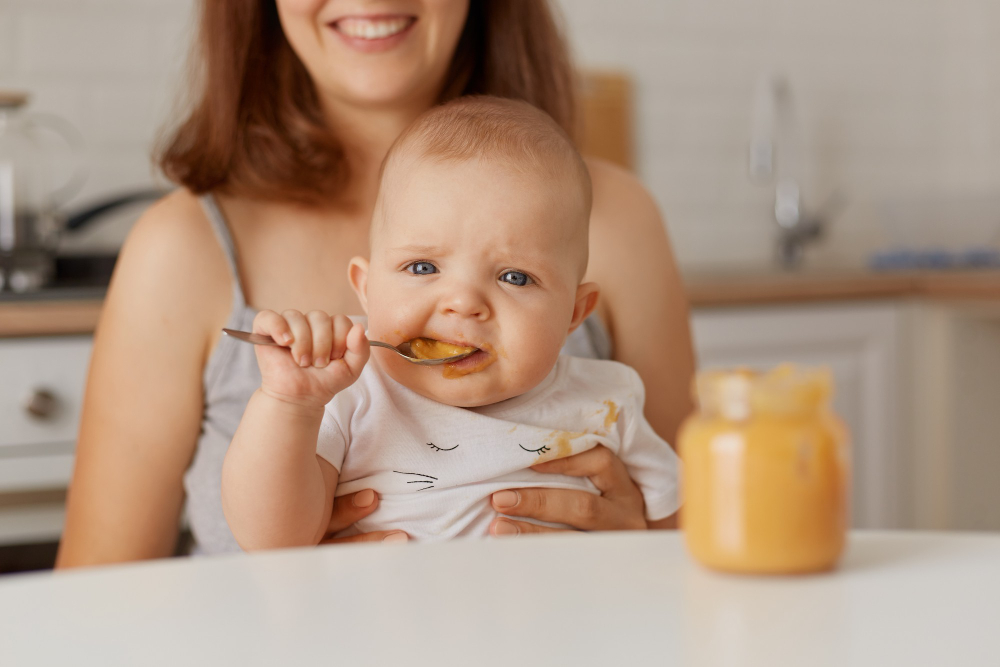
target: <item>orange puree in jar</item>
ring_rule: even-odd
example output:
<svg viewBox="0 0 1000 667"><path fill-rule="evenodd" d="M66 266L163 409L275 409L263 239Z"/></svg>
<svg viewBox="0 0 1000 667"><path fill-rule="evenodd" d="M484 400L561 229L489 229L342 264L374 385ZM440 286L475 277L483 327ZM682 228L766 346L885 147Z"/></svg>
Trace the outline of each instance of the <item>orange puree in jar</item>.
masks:
<svg viewBox="0 0 1000 667"><path fill-rule="evenodd" d="M683 424L678 441L683 467L681 524L689 551L702 564L719 570L748 573L804 573L833 569L845 546L848 510L849 470L847 431L828 407L833 385L828 369L801 370L787 364L762 375L748 371L711 371L699 374L695 387L700 409Z"/></svg>
<svg viewBox="0 0 1000 667"><path fill-rule="evenodd" d="M410 341L410 348L414 356L419 359L440 359L471 352L477 348L456 345L429 338L415 338Z"/></svg>

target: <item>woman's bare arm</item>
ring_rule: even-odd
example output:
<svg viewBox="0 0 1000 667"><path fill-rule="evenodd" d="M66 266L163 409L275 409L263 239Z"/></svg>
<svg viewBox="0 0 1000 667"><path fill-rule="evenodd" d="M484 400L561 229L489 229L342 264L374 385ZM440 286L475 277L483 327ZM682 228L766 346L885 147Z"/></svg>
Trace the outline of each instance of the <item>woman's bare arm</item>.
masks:
<svg viewBox="0 0 1000 667"><path fill-rule="evenodd" d="M232 284L225 258L194 197L178 191L151 208L136 224L122 249L96 332L85 397L74 471L68 498L66 523L56 567L90 565L169 556L174 550L184 496L182 477L192 458L201 425L203 405L202 372L217 330L231 306Z"/></svg>
<svg viewBox="0 0 1000 667"><path fill-rule="evenodd" d="M655 202L640 182L629 172L601 160L588 160L594 182L594 208L591 220L591 248L588 278L600 284L602 298L597 310L609 327L614 343L613 358L634 368L642 378L646 391L645 415L657 433L675 447L680 422L692 411L691 383L695 368L688 303L663 221Z"/></svg>

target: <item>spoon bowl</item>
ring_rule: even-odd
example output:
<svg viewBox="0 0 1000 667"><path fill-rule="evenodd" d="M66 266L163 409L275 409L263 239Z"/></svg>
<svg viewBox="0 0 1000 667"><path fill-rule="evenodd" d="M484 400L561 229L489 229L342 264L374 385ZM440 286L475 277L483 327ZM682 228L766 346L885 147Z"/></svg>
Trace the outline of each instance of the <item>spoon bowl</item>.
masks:
<svg viewBox="0 0 1000 667"><path fill-rule="evenodd" d="M421 359L414 357L409 342L405 341L396 346L379 341L369 341L369 345L386 348L395 352L401 357L414 364L430 366L456 362L472 354L477 350L439 359ZM277 342L270 336L232 329L222 328L223 333L235 339L257 345L263 345L281 347L288 347Z"/></svg>

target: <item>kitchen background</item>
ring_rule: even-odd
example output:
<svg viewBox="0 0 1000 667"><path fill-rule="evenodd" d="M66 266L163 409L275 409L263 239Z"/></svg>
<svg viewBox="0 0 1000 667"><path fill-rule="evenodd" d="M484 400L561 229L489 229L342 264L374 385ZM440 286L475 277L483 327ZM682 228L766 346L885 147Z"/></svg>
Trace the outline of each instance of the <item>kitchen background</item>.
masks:
<svg viewBox="0 0 1000 667"><path fill-rule="evenodd" d="M807 212L839 197L824 238L806 251L806 275L857 276L876 253L897 250L996 248L1000 245L1000 4L992 0L620 0L560 0L567 33L580 66L625 73L632 82L634 167L661 206L685 277L775 275L774 183L754 183L747 174L751 135L769 130L760 84L770 74L787 83L799 151L794 177L800 182ZM893 294L875 289L879 298L729 297L710 290L694 300L694 328L701 363L769 364L782 359L832 365L838 382L837 409L850 423L857 439L856 525L871 527L1000 529L995 477L1000 467L1000 428L989 398L1000 395L1000 321L991 299L929 299L902 289ZM55 112L75 125L86 138L90 178L68 209L140 187L162 185L149 161L150 145L183 102L177 98L194 23L192 0L0 0L0 88L30 91L32 110ZM16 483L21 470L37 470L0 420L0 443L16 454L0 462L0 544L53 542L61 519L57 473L38 474L36 485ZM138 212L131 208L64 238L64 252L115 251ZM78 341L86 352L86 337L45 339L21 336L0 339L0 377L12 402L21 401L17 382L32 384L35 365L4 363L4 347Z"/></svg>
<svg viewBox="0 0 1000 667"><path fill-rule="evenodd" d="M625 0L563 0L559 3L576 57L583 66L623 70L634 80L636 169L663 209L683 267L767 263L773 254L771 192L747 179L747 147L751 132L755 84L770 70L786 76L794 97L802 151L800 165L806 204L816 206L837 189L849 202L830 229L829 241L813 253L818 264L862 263L871 252L932 224L918 216L893 215L916 199L973 208L983 228L968 231L970 242L997 241L994 220L978 210L1000 201L1000 4L989 0ZM0 86L31 90L33 108L60 113L82 130L90 147L91 176L77 203L151 181L148 148L174 107L192 30L192 0L1 0L0 5ZM92 233L117 244L127 229L105 225Z"/></svg>

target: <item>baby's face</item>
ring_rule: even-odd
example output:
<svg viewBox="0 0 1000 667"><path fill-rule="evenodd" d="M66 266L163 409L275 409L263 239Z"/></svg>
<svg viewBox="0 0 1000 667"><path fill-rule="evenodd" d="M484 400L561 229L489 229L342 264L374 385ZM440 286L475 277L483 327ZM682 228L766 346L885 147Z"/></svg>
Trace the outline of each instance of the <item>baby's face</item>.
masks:
<svg viewBox="0 0 1000 667"><path fill-rule="evenodd" d="M466 407L490 404L518 395L537 385L551 371L568 332L580 322L596 301L596 286L579 286L586 260L586 227L579 217L586 214L579 190L567 179L544 179L514 172L508 167L476 161L436 162L425 160L401 169L387 186L373 232L370 263L366 274L363 261L352 268L352 279L368 312L369 338L395 344L421 337L479 349L472 356L451 365L423 367L411 364L386 350L372 349L382 367L393 379L425 396L444 403ZM592 298L577 299L579 294L593 294Z"/></svg>

